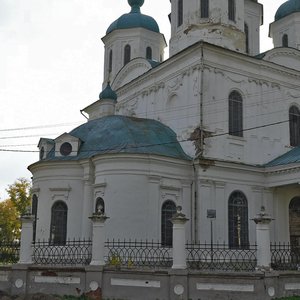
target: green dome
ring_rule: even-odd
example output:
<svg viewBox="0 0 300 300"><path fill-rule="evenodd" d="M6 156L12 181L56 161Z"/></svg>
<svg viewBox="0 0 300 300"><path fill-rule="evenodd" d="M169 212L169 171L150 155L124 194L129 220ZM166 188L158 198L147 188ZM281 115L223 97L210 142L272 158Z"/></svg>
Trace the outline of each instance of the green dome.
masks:
<svg viewBox="0 0 300 300"><path fill-rule="evenodd" d="M175 132L165 125L160 122L155 120L114 115L104 117L90 121L72 130L69 134L80 139L82 143L77 156L71 156L55 157L53 148L49 153L45 160L59 161L62 160L77 160L89 158L97 155L106 154L128 153L145 154L151 154L187 160L190 160L190 156L186 155L181 146L177 140Z"/></svg>
<svg viewBox="0 0 300 300"><path fill-rule="evenodd" d="M111 88L110 84L108 83L105 89L100 93L99 98L100 100L107 99L111 99L115 101L117 101L117 95Z"/></svg>
<svg viewBox="0 0 300 300"><path fill-rule="evenodd" d="M151 17L143 14L141 14L140 9L144 2L144 0L128 0L128 2L131 7L131 12L126 14L124 14L115 21L110 25L106 32L106 34L108 34L115 30L121 29L140 28L144 28L149 30L155 32L159 33L159 27L157 23L154 18Z"/></svg>
<svg viewBox="0 0 300 300"><path fill-rule="evenodd" d="M281 5L278 9L275 15L275 21L277 21L295 12L300 12L300 0L289 0Z"/></svg>

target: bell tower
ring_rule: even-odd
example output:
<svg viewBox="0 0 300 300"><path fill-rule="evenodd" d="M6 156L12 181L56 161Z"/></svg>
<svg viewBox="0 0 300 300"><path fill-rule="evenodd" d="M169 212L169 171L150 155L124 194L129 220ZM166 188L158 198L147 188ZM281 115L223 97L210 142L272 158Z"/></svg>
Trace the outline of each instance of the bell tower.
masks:
<svg viewBox="0 0 300 300"><path fill-rule="evenodd" d="M245 21L245 0L171 0L171 28L170 51L170 57L184 49L201 40L213 44L239 52L246 52Z"/></svg>
<svg viewBox="0 0 300 300"><path fill-rule="evenodd" d="M112 83L119 71L128 63L132 60L138 58L143 58L152 63L158 63L164 60L163 59L164 49L166 46L164 35L160 33L159 27L155 19L150 16L141 13L141 8L144 4L144 0L127 0L129 5L131 8L130 12L122 15L109 26L104 37L102 39L105 47L104 68L104 74L103 89L106 85L108 81Z"/></svg>
<svg viewBox="0 0 300 300"><path fill-rule="evenodd" d="M274 22L270 24L269 36L273 39L273 43L275 48L280 47L289 47L293 48L300 49L300 38L299 34L300 28L300 0L288 0L281 5L278 9L276 13Z"/></svg>

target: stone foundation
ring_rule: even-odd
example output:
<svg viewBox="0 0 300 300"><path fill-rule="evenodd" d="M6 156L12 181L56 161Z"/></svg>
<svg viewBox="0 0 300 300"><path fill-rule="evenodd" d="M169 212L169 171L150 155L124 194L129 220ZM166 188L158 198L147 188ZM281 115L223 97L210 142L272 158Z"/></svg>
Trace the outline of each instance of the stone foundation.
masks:
<svg viewBox="0 0 300 300"><path fill-rule="evenodd" d="M249 272L245 273L239 272L224 273L216 272L206 272L186 270L158 269L142 269L107 267L53 267L29 265L14 265L10 267L0 268L0 300L14 299L23 300L36 299L55 300L59 298L49 295L69 295L78 296L85 295L94 300L111 299L142 300L197 300L201 299L210 300L229 300L252 300L273 299L287 296L300 295L300 272Z"/></svg>

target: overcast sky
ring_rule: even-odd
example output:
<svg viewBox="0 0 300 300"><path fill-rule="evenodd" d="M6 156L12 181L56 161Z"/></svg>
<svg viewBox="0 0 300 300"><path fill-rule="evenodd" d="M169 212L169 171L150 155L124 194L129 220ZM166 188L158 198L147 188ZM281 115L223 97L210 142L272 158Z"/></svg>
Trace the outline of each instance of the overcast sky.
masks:
<svg viewBox="0 0 300 300"><path fill-rule="evenodd" d="M37 151L37 144L40 137L54 138L61 134L70 130L86 120L81 116L80 110L98 99L102 84L103 46L101 39L110 23L124 13L130 10L126 0L0 0L0 97L1 103L0 122L0 199L5 199L6 195L5 189L19 177L30 178L31 174L26 167L38 159L38 152L18 152L22 151ZM159 24L161 31L169 41L170 29L168 18L170 11L170 0L146 0L142 9L143 13L153 16ZM285 0L260 0L264 7L264 25L261 32L261 52L272 48L272 42L268 37L268 24L273 21L276 10Z"/></svg>

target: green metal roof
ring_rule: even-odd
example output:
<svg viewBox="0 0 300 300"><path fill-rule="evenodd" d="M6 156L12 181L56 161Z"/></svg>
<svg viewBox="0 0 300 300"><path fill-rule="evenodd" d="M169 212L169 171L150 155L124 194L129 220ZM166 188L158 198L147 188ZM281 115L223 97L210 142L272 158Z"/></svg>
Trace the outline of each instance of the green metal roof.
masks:
<svg viewBox="0 0 300 300"><path fill-rule="evenodd" d="M140 28L144 28L154 32L160 33L159 27L157 23L154 18L151 17L143 14L141 14L140 9L144 2L144 0L128 0L128 2L131 7L131 12L126 14L124 14L111 24L108 28L106 32L106 34L108 34L115 30L121 29Z"/></svg>
<svg viewBox="0 0 300 300"><path fill-rule="evenodd" d="M295 147L295 148L271 161L264 166L268 167L272 167L277 166L290 164L295 163L300 163L300 147Z"/></svg>
<svg viewBox="0 0 300 300"><path fill-rule="evenodd" d="M288 0L279 7L275 15L275 21L277 21L295 12L300 12L300 1L298 0Z"/></svg>
<svg viewBox="0 0 300 300"><path fill-rule="evenodd" d="M109 153L128 153L153 154L187 160L191 159L183 150L177 140L175 132L163 124L157 121L149 119L145 119L114 115L92 120L72 130L69 134L80 139L82 143L77 156L54 157L54 149L52 149L45 160L78 160L92 157L98 155Z"/></svg>
<svg viewBox="0 0 300 300"><path fill-rule="evenodd" d="M115 101L117 101L117 96L116 92L113 91L109 83L108 83L105 89L100 93L99 98L100 100L107 99L111 99Z"/></svg>
<svg viewBox="0 0 300 300"><path fill-rule="evenodd" d="M254 58L259 59L261 59L259 60L263 59L268 52L269 51L265 51L265 52L260 53L255 56L254 57Z"/></svg>

